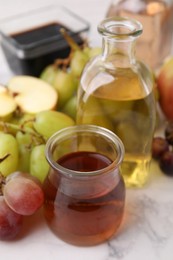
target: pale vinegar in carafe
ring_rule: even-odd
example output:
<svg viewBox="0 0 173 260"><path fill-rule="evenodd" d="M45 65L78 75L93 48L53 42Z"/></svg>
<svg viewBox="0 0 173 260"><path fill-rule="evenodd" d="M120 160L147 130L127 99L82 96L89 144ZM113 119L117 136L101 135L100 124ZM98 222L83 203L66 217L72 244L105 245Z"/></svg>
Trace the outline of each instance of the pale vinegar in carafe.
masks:
<svg viewBox="0 0 173 260"><path fill-rule="evenodd" d="M81 86L79 94L79 100L77 116L77 124L93 124L100 125L109 129L120 137L125 147L125 155L122 167L122 173L127 187L130 186L134 186L141 187L147 181L149 170L149 164L151 160L151 147L155 124L155 101L152 88L149 89L135 71L130 68L125 68L121 69L117 69L114 74L106 71L100 70L96 77L89 81L85 77L81 82ZM91 88L95 90L91 93L89 93ZM87 82L87 86L84 84Z"/></svg>

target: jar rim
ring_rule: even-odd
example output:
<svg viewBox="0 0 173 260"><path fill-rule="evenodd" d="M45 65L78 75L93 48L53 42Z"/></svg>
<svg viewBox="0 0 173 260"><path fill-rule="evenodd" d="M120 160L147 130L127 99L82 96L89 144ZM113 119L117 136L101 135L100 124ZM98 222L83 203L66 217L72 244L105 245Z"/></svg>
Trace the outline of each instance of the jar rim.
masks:
<svg viewBox="0 0 173 260"><path fill-rule="evenodd" d="M76 126L72 126L64 128L60 130L51 136L48 140L46 144L45 153L46 158L48 162L53 169L59 169L62 174L66 176L75 177L84 177L95 176L100 175L107 172L113 167L114 167L118 168L123 159L125 151L124 150L124 146L120 138L115 134L111 131L103 127L95 125L74 125ZM59 164L53 159L52 152L51 152L57 141L66 136L70 136L73 133L83 133L81 132L90 133L102 134L102 136L109 139L116 146L117 152L117 156L115 160L109 165L101 169L93 171L82 172L74 170L69 169L64 167Z"/></svg>
<svg viewBox="0 0 173 260"><path fill-rule="evenodd" d="M107 36L112 38L121 39L125 39L131 37L135 38L142 34L143 30L143 28L142 24L138 21L134 19L132 19L125 17L116 16L108 18L107 18L102 21L98 26L98 32L104 36Z"/></svg>

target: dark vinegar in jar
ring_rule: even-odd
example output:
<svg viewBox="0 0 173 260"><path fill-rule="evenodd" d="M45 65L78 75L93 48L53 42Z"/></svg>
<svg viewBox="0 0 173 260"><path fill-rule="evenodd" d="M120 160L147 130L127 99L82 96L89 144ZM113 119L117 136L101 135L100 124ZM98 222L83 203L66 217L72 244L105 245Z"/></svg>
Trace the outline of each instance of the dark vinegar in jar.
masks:
<svg viewBox="0 0 173 260"><path fill-rule="evenodd" d="M45 201L44 209L46 219L50 227L57 236L63 240L69 243L83 246L86 245L95 245L111 237L118 229L123 218L125 195L124 181L119 174L118 178L116 174L117 179L114 186L112 184L112 178L108 179L111 183L101 180L93 179L91 180L92 184L90 186L92 191L90 196L85 194L85 190L88 184L83 179L78 182L72 180L67 192L64 193L63 182L66 182L65 177L63 177L58 172L51 169L49 174L44 183ZM75 152L66 155L59 159L58 163L65 168L82 172L89 172L103 169L111 164L112 162L109 158L101 154L93 152ZM74 195L80 189L84 191L82 195Z"/></svg>

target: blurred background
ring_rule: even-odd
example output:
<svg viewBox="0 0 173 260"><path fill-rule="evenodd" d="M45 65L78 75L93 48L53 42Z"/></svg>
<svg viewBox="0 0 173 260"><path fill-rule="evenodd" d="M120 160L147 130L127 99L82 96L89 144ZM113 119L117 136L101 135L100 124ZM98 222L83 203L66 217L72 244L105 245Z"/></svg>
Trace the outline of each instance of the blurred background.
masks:
<svg viewBox="0 0 173 260"><path fill-rule="evenodd" d="M90 23L90 30L88 34L88 38L92 46L97 46L101 44L101 38L97 32L97 26L100 21L105 17L106 13L111 1L105 0L32 0L28 1L18 0L0 0L0 24L2 19L21 13L24 13L47 5L56 4L61 5L66 7ZM12 75L12 73L8 67L1 48L0 46L0 83L5 84Z"/></svg>
<svg viewBox="0 0 173 260"><path fill-rule="evenodd" d="M138 40L137 49L138 58L143 60L145 62L149 62L152 68L157 69L161 65L164 60L172 51L170 53L170 46L172 46L173 18L173 0L122 0L124 1L116 0L32 0L28 1L18 0L0 0L0 27L3 19L22 13L26 13L38 8L53 4L56 4L67 8L89 23L90 27L87 37L90 46L101 46L101 36L98 34L97 29L98 24L105 18L109 11L110 17L113 14L130 17L140 21L145 28L142 35ZM9 69L1 47L0 48L0 83L5 84L12 75L12 73ZM170 6L172 7L164 9L166 5ZM143 12L143 8L146 10Z"/></svg>

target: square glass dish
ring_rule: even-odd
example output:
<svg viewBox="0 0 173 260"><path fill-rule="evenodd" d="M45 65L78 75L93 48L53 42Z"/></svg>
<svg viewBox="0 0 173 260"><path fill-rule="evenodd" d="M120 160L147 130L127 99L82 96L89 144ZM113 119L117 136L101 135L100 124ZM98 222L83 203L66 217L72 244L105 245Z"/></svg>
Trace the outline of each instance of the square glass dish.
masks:
<svg viewBox="0 0 173 260"><path fill-rule="evenodd" d="M1 46L10 69L16 74L24 74L28 75L39 76L43 69L49 64L53 63L55 59L67 57L69 55L70 49L69 45L60 32L60 28L65 28L69 35L79 44L83 44L83 35L89 31L89 23L64 7L51 5L52 6L46 6L39 9L20 14L12 17L0 20L0 24Z"/></svg>

